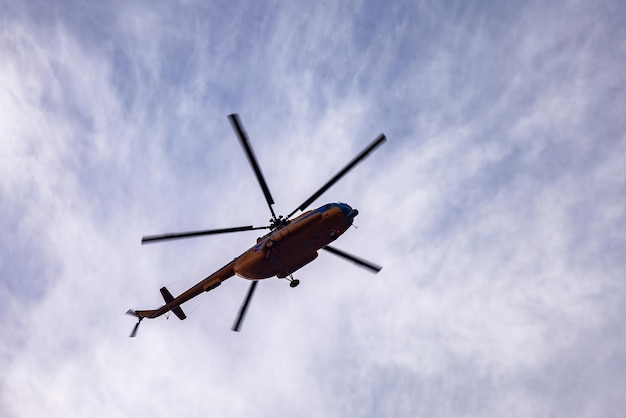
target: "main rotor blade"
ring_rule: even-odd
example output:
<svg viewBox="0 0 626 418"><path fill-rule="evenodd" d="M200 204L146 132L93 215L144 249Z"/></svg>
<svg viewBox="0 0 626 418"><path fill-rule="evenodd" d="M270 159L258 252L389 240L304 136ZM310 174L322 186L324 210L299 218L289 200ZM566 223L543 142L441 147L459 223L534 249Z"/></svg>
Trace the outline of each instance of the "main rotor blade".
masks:
<svg viewBox="0 0 626 418"><path fill-rule="evenodd" d="M258 282L259 281L253 281L250 286L244 302L241 307L236 320L231 329L232 331L239 332L240 327L246 314L248 307Z"/></svg>
<svg viewBox="0 0 626 418"><path fill-rule="evenodd" d="M137 322L134 327L129 336L131 338L132 338L136 337L137 333L140 323L141 322Z"/></svg>
<svg viewBox="0 0 626 418"><path fill-rule="evenodd" d="M274 202L266 182L257 161L247 135L239 118L238 114L230 114L228 117L233 127L237 134L241 144L251 165L261 187L273 218L277 218L273 210L272 206Z"/></svg>
<svg viewBox="0 0 626 418"><path fill-rule="evenodd" d="M377 147L387 140L386 139L385 135L381 133L372 143L359 154L339 172L310 197L291 213L286 217L290 218L293 214L299 210L303 211L305 209L314 201L333 185L363 159Z"/></svg>
<svg viewBox="0 0 626 418"><path fill-rule="evenodd" d="M141 244L152 243L159 241L171 240L195 237L201 236L244 231L264 229L268 229L270 227L264 227L242 226L244 227L225 228L221 229L207 230L196 231L177 233L172 233L157 235L146 236L142 237Z"/></svg>
<svg viewBox="0 0 626 418"><path fill-rule="evenodd" d="M327 246L322 248L336 255L346 259L360 266L370 270L375 274L379 272L382 268L382 267L368 261L347 253L343 251L336 248L329 246Z"/></svg>

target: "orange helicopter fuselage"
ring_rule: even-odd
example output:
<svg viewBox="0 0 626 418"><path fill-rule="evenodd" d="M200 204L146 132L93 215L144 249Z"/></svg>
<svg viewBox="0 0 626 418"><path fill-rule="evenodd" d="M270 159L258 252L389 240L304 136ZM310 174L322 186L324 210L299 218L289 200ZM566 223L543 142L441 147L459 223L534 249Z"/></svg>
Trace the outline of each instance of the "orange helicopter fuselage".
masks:
<svg viewBox="0 0 626 418"><path fill-rule="evenodd" d="M343 203L331 203L314 210L308 211L290 221L287 225L268 234L258 239L257 244L234 260L233 270L238 276L248 279L255 280L268 278L276 276L280 278L286 277L315 259L318 254L318 250L329 244L345 232L351 225L358 211Z"/></svg>

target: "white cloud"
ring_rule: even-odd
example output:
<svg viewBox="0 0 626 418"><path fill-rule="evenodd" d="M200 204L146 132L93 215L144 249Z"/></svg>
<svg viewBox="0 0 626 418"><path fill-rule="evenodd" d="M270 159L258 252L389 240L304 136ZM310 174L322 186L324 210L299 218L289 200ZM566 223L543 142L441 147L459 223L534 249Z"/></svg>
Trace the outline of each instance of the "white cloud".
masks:
<svg viewBox="0 0 626 418"><path fill-rule="evenodd" d="M0 94L0 214L3 220L0 260L3 346L1 353L0 416L256 415L369 416L511 415L528 416L618 416L623 407L618 388L623 386L623 252L625 240L622 47L615 15L624 12L571 3L554 10L541 5L487 10L481 4L454 11L434 5L379 10L365 3L345 6L317 4L304 7L209 6L190 3L180 7L128 5L116 10L104 6L34 21L41 11L8 14L1 33ZM356 225L337 242L338 247L385 265L377 277L326 253L296 274L303 284L294 291L278 279L261 283L241 334L229 330L248 285L236 278L184 305L189 319L143 321L138 339L127 339L134 321L122 314L128 307L151 308L161 303L157 289L165 284L176 294L222 265L253 242L254 233L140 247L139 238L144 234L265 222L268 216L262 195L225 116L240 111L277 204L275 209L286 215L383 130L390 140L312 206L341 199L361 210ZM101 24L91 32L83 23L100 19Z"/></svg>

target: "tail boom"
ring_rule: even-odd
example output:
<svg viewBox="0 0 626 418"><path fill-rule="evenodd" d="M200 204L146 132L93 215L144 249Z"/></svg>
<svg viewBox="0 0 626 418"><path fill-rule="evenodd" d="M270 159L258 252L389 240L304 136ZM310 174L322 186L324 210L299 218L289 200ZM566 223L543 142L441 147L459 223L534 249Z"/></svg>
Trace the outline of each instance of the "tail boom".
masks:
<svg viewBox="0 0 626 418"><path fill-rule="evenodd" d="M143 318L156 318L156 317L161 315L166 312L160 313L157 312L163 308L156 310L135 310L134 312L138 317Z"/></svg>
<svg viewBox="0 0 626 418"><path fill-rule="evenodd" d="M234 261L228 264L184 292L175 299L166 287L160 289L161 294L166 304L157 309L151 310L140 310L132 311L134 316L140 319L147 318L151 319L156 318L170 311L172 311L179 319L184 320L186 316L180 305L204 292L208 292L221 284L225 280L234 275Z"/></svg>

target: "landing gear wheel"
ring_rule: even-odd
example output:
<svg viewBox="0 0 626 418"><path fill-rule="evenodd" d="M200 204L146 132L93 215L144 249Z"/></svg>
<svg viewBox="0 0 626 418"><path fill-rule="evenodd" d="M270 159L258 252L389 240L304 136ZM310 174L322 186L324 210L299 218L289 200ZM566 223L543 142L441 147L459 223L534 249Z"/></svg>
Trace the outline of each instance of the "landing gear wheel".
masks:
<svg viewBox="0 0 626 418"><path fill-rule="evenodd" d="M294 288L297 287L300 283L301 282L297 279L293 279L295 280L290 281L290 287Z"/></svg>

